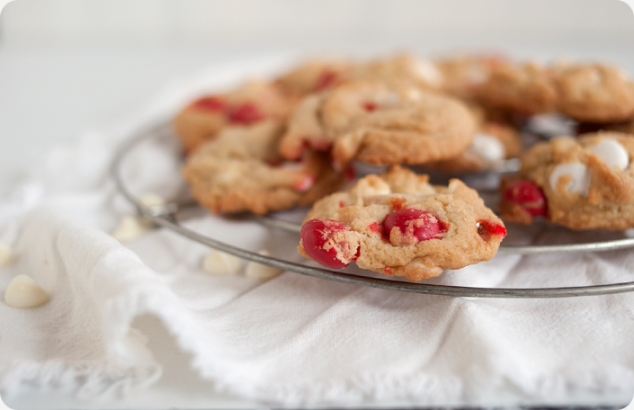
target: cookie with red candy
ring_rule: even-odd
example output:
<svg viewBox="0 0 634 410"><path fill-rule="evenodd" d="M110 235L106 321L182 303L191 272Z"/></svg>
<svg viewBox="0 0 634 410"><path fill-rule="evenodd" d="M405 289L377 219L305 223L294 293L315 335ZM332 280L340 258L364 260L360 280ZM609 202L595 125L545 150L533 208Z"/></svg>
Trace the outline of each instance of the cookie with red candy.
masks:
<svg viewBox="0 0 634 410"><path fill-rule="evenodd" d="M309 60L277 78L275 82L279 87L292 96L299 97L333 88L346 82L367 80L383 82L389 84L398 84L403 83L410 84L427 89L439 89L443 83L443 76L434 63L408 54L400 54L371 60Z"/></svg>
<svg viewBox="0 0 634 410"><path fill-rule="evenodd" d="M225 93L205 96L194 101L180 111L173 121L175 132L181 142L186 153L191 153L204 142L214 138L224 127L237 125L242 126L250 126L265 120L274 120L283 121L287 116L290 106L290 101L277 87L270 83L262 81L251 81L234 90Z"/></svg>
<svg viewBox="0 0 634 410"><path fill-rule="evenodd" d="M612 132L600 132L582 135L578 138L560 137L547 142L537 144L522 157L522 168L517 176L504 182L502 187L500 208L502 217L507 221L526 223L530 223L536 218L542 218L554 223L578 230L591 229L622 230L634 227L634 167L630 164L634 153L634 135Z"/></svg>
<svg viewBox="0 0 634 410"><path fill-rule="evenodd" d="M417 281L438 276L446 269L457 269L493 258L506 234L506 230L501 220L485 205L475 190L469 188L457 179L452 179L447 187L429 185L427 176L419 175L399 166L393 166L385 174L365 176L345 192L333 194L316 202L303 223L298 251L304 256L329 268L340 269L354 262L361 268L389 275L403 276L410 280Z"/></svg>
<svg viewBox="0 0 634 410"><path fill-rule="evenodd" d="M351 61L329 59L316 59L306 61L275 79L275 84L286 93L295 97L301 97L311 93L322 91L340 84L348 79L348 74L353 64Z"/></svg>
<svg viewBox="0 0 634 410"><path fill-rule="evenodd" d="M466 149L473 139L476 129L475 119L465 104L454 98L423 90L411 84L394 85L375 81L354 81L318 94L308 96L297 105L289 117L288 129L280 144L280 151L287 159L299 158L305 149L330 151L335 162L342 165L354 160L375 164L419 164L454 157Z"/></svg>
<svg viewBox="0 0 634 410"><path fill-rule="evenodd" d="M191 189L193 197L201 204L215 213L227 213L247 211L259 214L292 208L297 205L308 205L340 188L345 182L345 175L333 169L326 155L313 152L308 152L297 162L285 161L279 154L277 149L284 125L270 119L251 126L234 126L224 128L215 140L207 142L188 158L183 170L184 177Z"/></svg>

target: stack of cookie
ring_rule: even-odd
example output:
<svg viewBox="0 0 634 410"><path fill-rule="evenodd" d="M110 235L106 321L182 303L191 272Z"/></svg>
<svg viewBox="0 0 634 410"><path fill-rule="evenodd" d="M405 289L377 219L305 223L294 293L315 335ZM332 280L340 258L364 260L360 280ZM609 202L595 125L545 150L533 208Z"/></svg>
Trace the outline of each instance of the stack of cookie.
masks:
<svg viewBox="0 0 634 410"><path fill-rule="evenodd" d="M455 269L492 258L507 232L501 220L485 205L476 192L454 178L447 187L430 186L426 176L417 175L401 165L418 165L455 174L493 170L504 160L521 154L520 129L531 115L558 112L580 123L605 124L605 128L621 126L634 115L634 87L618 70L600 65L559 64L544 68L535 64L517 64L498 56L476 56L427 61L403 54L393 57L367 61L310 61L268 82L251 82L226 93L204 96L184 108L175 119L175 127L188 159L183 172L195 198L214 213L249 211L258 214L314 204L303 225L298 252L330 268L343 268L353 261L362 268L415 280L437 276L445 269ZM624 206L634 206L628 195L633 178L628 171L630 144L627 136L613 132L540 144L525 154L521 175L505 180L501 214L510 221L529 222L538 216L574 228L624 229L630 225L617 215ZM353 164L358 161L376 165L391 165L383 175L369 175L355 182L346 192L336 193L353 175ZM592 222L597 208L612 215L614 225Z"/></svg>

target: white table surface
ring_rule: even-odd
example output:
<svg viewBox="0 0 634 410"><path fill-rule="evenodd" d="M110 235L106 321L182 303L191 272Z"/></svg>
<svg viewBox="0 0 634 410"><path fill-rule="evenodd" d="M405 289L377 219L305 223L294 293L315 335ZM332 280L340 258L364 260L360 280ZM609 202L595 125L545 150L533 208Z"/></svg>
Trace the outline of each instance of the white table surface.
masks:
<svg viewBox="0 0 634 410"><path fill-rule="evenodd" d="M227 52L210 52L204 48L104 50L54 49L7 50L0 47L0 136L3 148L0 152L0 195L4 195L14 183L24 176L29 164L37 163L51 148L60 144L71 143L84 132L93 129L103 129L119 122L125 122L146 106L165 84L180 78L186 78L224 60L235 58L235 54ZM165 368L163 378L150 389L118 401L89 403L75 400L69 392L25 388L22 395L5 400L6 404L15 409L110 408L238 408L259 407L258 403L231 396L214 393L209 382L202 380L188 367L189 357L180 351L155 318L149 317L137 320L137 326L150 337L149 345ZM610 60L619 64L634 74L634 55L629 47L604 45L591 47L575 43L526 47L518 54L545 57L561 55ZM579 397L577 404L599 404L591 397ZM606 404L625 404L630 398L623 397ZM377 406L386 406L411 403L373 403Z"/></svg>

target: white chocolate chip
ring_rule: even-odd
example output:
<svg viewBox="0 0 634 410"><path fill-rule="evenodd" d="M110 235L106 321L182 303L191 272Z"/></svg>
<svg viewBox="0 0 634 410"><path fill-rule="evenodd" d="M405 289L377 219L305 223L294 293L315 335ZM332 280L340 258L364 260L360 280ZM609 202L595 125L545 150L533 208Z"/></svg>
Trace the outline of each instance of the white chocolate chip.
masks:
<svg viewBox="0 0 634 410"><path fill-rule="evenodd" d="M484 67L475 65L469 68L466 74L467 82L470 84L480 84L486 81L489 76L488 71Z"/></svg>
<svg viewBox="0 0 634 410"><path fill-rule="evenodd" d="M112 233L113 237L122 243L128 242L138 238L138 237L142 236L145 232L149 230L148 223L137 217L128 215L122 218L119 224Z"/></svg>
<svg viewBox="0 0 634 410"><path fill-rule="evenodd" d="M150 208L157 207L165 205L165 199L160 196L156 194L152 193L146 193L139 198L139 203L143 206L147 208Z"/></svg>
<svg viewBox="0 0 634 410"><path fill-rule="evenodd" d="M211 250L206 256L203 261L203 267L204 271L211 275L226 276L235 274L239 271L241 262L240 259L232 255L216 250Z"/></svg>
<svg viewBox="0 0 634 410"><path fill-rule="evenodd" d="M566 187L567 192L579 192L582 196L587 196L589 187L589 173L587 167L583 164L576 162L574 163L561 164L555 167L550 176L549 182L552 190L556 191L558 180L564 176L570 176L571 178Z"/></svg>
<svg viewBox="0 0 634 410"><path fill-rule="evenodd" d="M503 159L506 153L504 145L496 138L490 135L482 133L475 134L475 136L471 146L470 145L470 150L487 161L498 161Z"/></svg>
<svg viewBox="0 0 634 410"><path fill-rule="evenodd" d="M45 304L49 299L49 295L29 276L23 274L17 276L10 281L5 292L5 302L8 306L16 308L33 308Z"/></svg>
<svg viewBox="0 0 634 410"><path fill-rule="evenodd" d="M249 262L249 264L247 265L245 273L248 278L262 280L269 280L279 275L284 271L281 269L272 267L254 262ZM263 250L257 253L261 254L259 255L269 256L269 251Z"/></svg>
<svg viewBox="0 0 634 410"><path fill-rule="evenodd" d="M588 148L610 167L615 167L620 170L625 170L629 164L629 155L623 146L617 141L611 138L604 138L597 144Z"/></svg>
<svg viewBox="0 0 634 410"><path fill-rule="evenodd" d="M549 136L558 136L575 135L574 131L575 123L572 121L559 114L541 114L530 117L528 126L531 131Z"/></svg>
<svg viewBox="0 0 634 410"><path fill-rule="evenodd" d="M5 244L1 243L0 244L0 268L7 266L13 261L14 257L13 253L11 248Z"/></svg>
<svg viewBox="0 0 634 410"><path fill-rule="evenodd" d="M423 80L429 84L433 86L438 86L442 85L443 81L443 75L433 62L425 60L417 60L415 64L415 71L418 76Z"/></svg>

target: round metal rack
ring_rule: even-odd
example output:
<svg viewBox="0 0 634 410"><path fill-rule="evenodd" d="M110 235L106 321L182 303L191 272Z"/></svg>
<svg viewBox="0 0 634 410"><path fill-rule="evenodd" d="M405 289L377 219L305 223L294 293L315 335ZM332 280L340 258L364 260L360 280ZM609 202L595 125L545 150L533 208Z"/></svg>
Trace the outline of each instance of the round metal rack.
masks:
<svg viewBox="0 0 634 410"><path fill-rule="evenodd" d="M555 298L613 294L634 291L634 282L617 283L601 285L545 288L492 288L440 285L436 284L404 282L387 278L382 279L320 268L263 255L222 242L194 231L179 223L178 212L194 205L190 202L169 202L163 205L149 207L143 206L124 179L122 169L132 150L143 141L161 138L172 138L169 126L165 123L158 123L138 131L118 148L111 165L111 175L120 194L135 207L138 213L158 226L171 230L194 241L247 260L309 276L341 282L399 291L459 297L498 298ZM498 254L517 254L526 255L550 253L595 252L624 249L634 247L634 237L614 240L576 244L536 245L501 245ZM273 229L281 229L291 232L299 232L300 225L268 216L254 217L257 222Z"/></svg>

